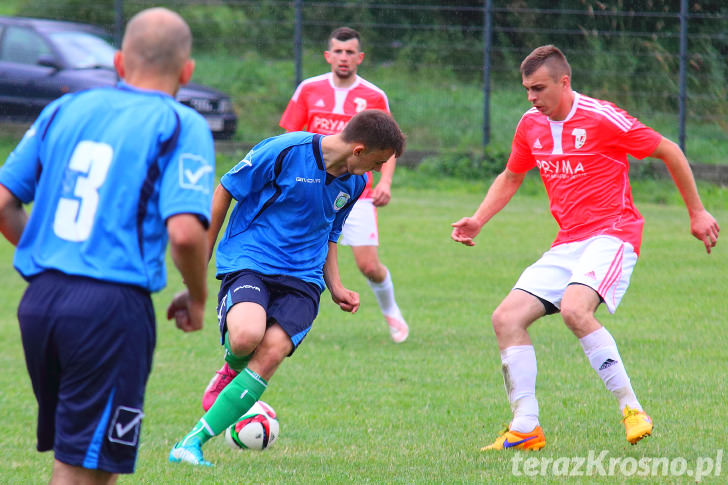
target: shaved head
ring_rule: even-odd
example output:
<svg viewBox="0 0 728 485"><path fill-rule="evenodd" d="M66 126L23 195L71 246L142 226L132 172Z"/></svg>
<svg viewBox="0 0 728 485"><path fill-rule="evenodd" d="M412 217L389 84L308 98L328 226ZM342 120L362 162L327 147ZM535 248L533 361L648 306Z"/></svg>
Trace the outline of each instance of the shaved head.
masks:
<svg viewBox="0 0 728 485"><path fill-rule="evenodd" d="M122 52L124 54L126 71L137 72L147 72L162 75L178 75L189 58L191 49L192 37L190 30L183 18L176 13L164 8L152 8L141 11L131 18L126 27L122 43Z"/></svg>

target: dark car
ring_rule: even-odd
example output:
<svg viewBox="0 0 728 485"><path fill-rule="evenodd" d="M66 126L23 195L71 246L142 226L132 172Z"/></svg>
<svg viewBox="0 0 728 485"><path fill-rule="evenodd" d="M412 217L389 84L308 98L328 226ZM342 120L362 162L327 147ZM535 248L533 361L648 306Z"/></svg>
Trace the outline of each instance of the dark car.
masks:
<svg viewBox="0 0 728 485"><path fill-rule="evenodd" d="M66 93L97 87L115 85L118 79L113 66L113 56L116 49L111 44L105 31L92 25L62 21L0 16L0 118L15 121L33 121L48 103ZM209 87L193 83L181 87L177 95L179 101L195 109L205 117L215 138L229 138L236 131L237 121L230 98L225 94Z"/></svg>

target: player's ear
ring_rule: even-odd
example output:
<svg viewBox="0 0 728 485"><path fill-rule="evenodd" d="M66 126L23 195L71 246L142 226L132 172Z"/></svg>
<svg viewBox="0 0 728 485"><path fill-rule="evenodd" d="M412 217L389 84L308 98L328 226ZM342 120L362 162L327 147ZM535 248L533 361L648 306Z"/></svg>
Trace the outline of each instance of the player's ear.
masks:
<svg viewBox="0 0 728 485"><path fill-rule="evenodd" d="M360 143L356 144L355 144L352 150L352 153L356 156L360 156L364 153L366 152L366 146Z"/></svg>
<svg viewBox="0 0 728 485"><path fill-rule="evenodd" d="M195 61L192 59L188 59L185 63L180 73L179 79L180 85L184 85L188 83L192 77L195 67Z"/></svg>
<svg viewBox="0 0 728 485"><path fill-rule="evenodd" d="M365 56L365 54L364 52L360 52L358 56L357 63L357 65L362 63L360 62L364 61L363 60Z"/></svg>
<svg viewBox="0 0 728 485"><path fill-rule="evenodd" d="M327 62L327 63L332 64L331 55L330 51L327 50L323 52L324 56L324 57Z"/></svg>
<svg viewBox="0 0 728 485"><path fill-rule="evenodd" d="M123 61L123 55L121 51L117 50L114 55L113 62L115 68L117 73L122 80L125 76L125 71Z"/></svg>

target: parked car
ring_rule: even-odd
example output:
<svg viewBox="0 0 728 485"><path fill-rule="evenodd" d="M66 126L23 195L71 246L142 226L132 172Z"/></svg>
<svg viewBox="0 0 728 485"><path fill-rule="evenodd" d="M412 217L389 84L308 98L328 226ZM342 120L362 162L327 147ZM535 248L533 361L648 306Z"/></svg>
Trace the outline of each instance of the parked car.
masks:
<svg viewBox="0 0 728 485"><path fill-rule="evenodd" d="M97 87L115 85L118 78L113 66L113 56L116 49L110 44L108 35L104 30L88 24L40 19L0 16L0 117L7 120L32 121L48 103L66 93ZM215 138L229 138L236 130L237 118L228 95L212 88L193 83L181 87L177 95L179 101L195 109L205 117Z"/></svg>

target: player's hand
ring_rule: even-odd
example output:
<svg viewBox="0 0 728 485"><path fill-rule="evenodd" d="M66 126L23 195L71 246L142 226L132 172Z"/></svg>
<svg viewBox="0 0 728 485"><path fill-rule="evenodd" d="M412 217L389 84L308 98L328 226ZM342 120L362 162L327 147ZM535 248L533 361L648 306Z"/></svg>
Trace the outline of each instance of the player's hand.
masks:
<svg viewBox="0 0 728 485"><path fill-rule="evenodd" d="M360 299L358 293L342 287L342 288L335 292L331 291L332 300L344 311L354 313L358 310L360 303Z"/></svg>
<svg viewBox="0 0 728 485"><path fill-rule="evenodd" d="M474 239L479 233L482 227L476 220L470 217L465 217L456 222L451 224L453 230L450 237L455 241L468 246L474 246L475 244Z"/></svg>
<svg viewBox="0 0 728 485"><path fill-rule="evenodd" d="M690 224L691 228L691 234L704 243L707 253L711 254L711 248L716 245L720 229L718 223L709 212L703 209L702 211L698 212L691 216Z"/></svg>
<svg viewBox="0 0 728 485"><path fill-rule="evenodd" d="M170 320L174 318L177 328L185 332L190 332L199 330L203 328L204 318L204 302L198 302L191 299L187 290L183 290L175 295L167 309L167 319Z"/></svg>
<svg viewBox="0 0 728 485"><path fill-rule="evenodd" d="M380 182L371 192L372 202L375 207L385 206L390 202L391 198L391 187Z"/></svg>

